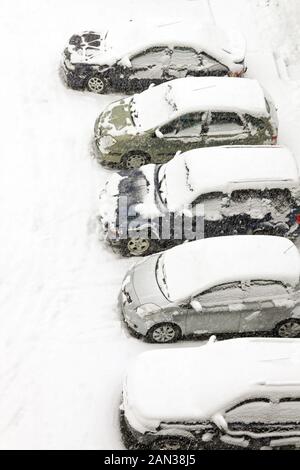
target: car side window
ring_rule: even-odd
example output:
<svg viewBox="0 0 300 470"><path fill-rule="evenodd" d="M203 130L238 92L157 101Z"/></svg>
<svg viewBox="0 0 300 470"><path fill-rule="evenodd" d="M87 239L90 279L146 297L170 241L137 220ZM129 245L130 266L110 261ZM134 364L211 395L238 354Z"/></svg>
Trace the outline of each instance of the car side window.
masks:
<svg viewBox="0 0 300 470"><path fill-rule="evenodd" d="M199 55L197 53L193 48L183 47L175 47L172 54L170 66L171 68L180 70L183 69L195 67L199 65L200 61Z"/></svg>
<svg viewBox="0 0 300 470"><path fill-rule="evenodd" d="M137 68L141 68L156 67L165 63L169 59L169 55L167 47L162 46L160 47L156 47L150 48L141 52L130 58L131 64L133 69Z"/></svg>
<svg viewBox="0 0 300 470"><path fill-rule="evenodd" d="M251 126L253 130L255 133L255 128L258 132L258 130L265 130L266 126L265 120L257 118L248 114L247 113L244 117L247 123L250 124L250 128Z"/></svg>
<svg viewBox="0 0 300 470"><path fill-rule="evenodd" d="M279 403L274 403L274 411L275 421L281 423L296 423L300 424L300 397L296 398L284 398L280 399Z"/></svg>
<svg viewBox="0 0 300 470"><path fill-rule="evenodd" d="M274 297L284 296L288 294L287 288L283 284L279 282L273 281L266 281L259 280L255 281L251 281L248 290L248 296L252 298L265 299L269 299L272 301Z"/></svg>
<svg viewBox="0 0 300 470"><path fill-rule="evenodd" d="M192 203L193 213L194 216L204 216L206 220L214 220L218 217L220 217L224 206L224 194L221 192L212 192L200 196L195 199Z"/></svg>
<svg viewBox="0 0 300 470"><path fill-rule="evenodd" d="M209 55L204 52L203 51L200 55L201 67L209 72L211 69L226 73L228 70L228 68Z"/></svg>
<svg viewBox="0 0 300 470"><path fill-rule="evenodd" d="M212 201L222 201L224 197L224 194L221 192L212 192L210 193L202 194L193 201L192 206L199 205L197 204L202 204L204 205L208 204Z"/></svg>
<svg viewBox="0 0 300 470"><path fill-rule="evenodd" d="M275 188L276 189L271 189L263 191L263 197L272 201L277 205L280 207L285 206L290 206L290 204L293 204L293 198L290 190L289 189L285 189Z"/></svg>
<svg viewBox="0 0 300 470"><path fill-rule="evenodd" d="M180 117L180 127L178 132L178 136L183 137L195 136L199 137L201 133L202 129L203 121L203 113L190 113Z"/></svg>
<svg viewBox="0 0 300 470"><path fill-rule="evenodd" d="M160 128L160 131L164 136L169 137L175 137L176 135L179 131L181 125L179 119L176 119L166 124Z"/></svg>
<svg viewBox="0 0 300 470"><path fill-rule="evenodd" d="M168 137L182 137L199 136L202 128L202 113L190 113L179 118L161 127L160 130L164 136Z"/></svg>
<svg viewBox="0 0 300 470"><path fill-rule="evenodd" d="M263 195L262 191L249 189L245 189L247 190L238 190L232 191L230 198L232 202L241 204L245 203L249 200L256 199L260 199L264 196Z"/></svg>
<svg viewBox="0 0 300 470"><path fill-rule="evenodd" d="M221 112L211 112L209 119L209 134L220 134L229 133L244 132L244 126L243 122L240 117L237 113Z"/></svg>
<svg viewBox="0 0 300 470"><path fill-rule="evenodd" d="M225 414L225 418L228 424L240 424L263 423L268 423L272 417L272 405L269 399L265 398L257 398L244 401L227 410Z"/></svg>
<svg viewBox="0 0 300 470"><path fill-rule="evenodd" d="M226 303L231 303L237 301L242 301L244 294L242 287L240 282L236 282L230 283L220 285L212 288L198 295L196 299L203 305L211 303L215 303L214 304L223 302Z"/></svg>
<svg viewBox="0 0 300 470"><path fill-rule="evenodd" d="M242 190L235 190L230 193L230 207L231 213L235 213L240 214L242 209L244 214L248 214L254 219L261 219L264 215L271 214L274 219L282 214L289 213L292 205L293 205L293 198L290 191L287 189L267 189L262 191L250 189L246 189Z"/></svg>

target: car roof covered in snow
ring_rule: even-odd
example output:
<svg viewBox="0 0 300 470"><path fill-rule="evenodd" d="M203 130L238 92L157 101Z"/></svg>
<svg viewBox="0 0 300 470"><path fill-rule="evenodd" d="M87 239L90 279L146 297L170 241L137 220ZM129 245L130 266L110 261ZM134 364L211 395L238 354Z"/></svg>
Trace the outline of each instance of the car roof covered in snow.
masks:
<svg viewBox="0 0 300 470"><path fill-rule="evenodd" d="M258 118L269 117L264 90L257 80L252 79L228 77L186 77L169 81L148 89L139 94L134 95L133 101L137 112L136 126L142 131L149 130L163 125L179 117L189 113L213 111L214 112L234 112L240 114L249 114Z"/></svg>
<svg viewBox="0 0 300 470"><path fill-rule="evenodd" d="M164 266L164 276L166 281L168 296L171 301L182 301L216 286L229 282L259 280L278 281L295 287L299 282L300 270L300 255L297 248L290 240L280 237L244 235L237 235L204 239L186 243L168 250L162 254Z"/></svg>
<svg viewBox="0 0 300 470"><path fill-rule="evenodd" d="M178 46L192 47L198 52L204 52L212 56L231 69L235 68L237 63L242 61L245 57L246 49L246 44L245 39L239 31L233 30L224 30L216 25L207 23L201 24L189 22L178 21L161 21L157 24L145 25L144 23L142 29L139 25L133 24L125 25L121 35L119 28L113 27L107 30L95 33L100 35L100 43L99 47L88 48L84 53L75 47L70 50L72 54L72 62L81 62L100 65L112 65L115 61L124 57L129 57L145 49L161 45L171 48ZM84 32L79 35L89 34L92 32Z"/></svg>
<svg viewBox="0 0 300 470"><path fill-rule="evenodd" d="M127 376L125 388L125 413L131 425L142 432L150 428L154 429L162 422L194 422L212 418L213 414L226 411L241 401L256 397L269 397L275 392L281 393L285 398L299 396L300 384L300 339L243 338L217 342L198 347L164 349L145 352L138 356Z"/></svg>
<svg viewBox="0 0 300 470"><path fill-rule="evenodd" d="M186 78L178 79L171 82L172 88L172 93L175 103L179 110L196 111L233 111L244 113L249 113L255 116L268 116L269 114L266 106L264 90L256 79L242 79L226 77L188 77ZM162 85L168 86L168 83Z"/></svg>
<svg viewBox="0 0 300 470"><path fill-rule="evenodd" d="M226 147L215 147L195 149L175 156L171 161L164 165L166 173L167 203L170 210L175 211L195 201L199 196L213 192L229 193L233 190L244 189L299 188L300 183L298 166L295 158L288 148L278 146L230 146Z"/></svg>

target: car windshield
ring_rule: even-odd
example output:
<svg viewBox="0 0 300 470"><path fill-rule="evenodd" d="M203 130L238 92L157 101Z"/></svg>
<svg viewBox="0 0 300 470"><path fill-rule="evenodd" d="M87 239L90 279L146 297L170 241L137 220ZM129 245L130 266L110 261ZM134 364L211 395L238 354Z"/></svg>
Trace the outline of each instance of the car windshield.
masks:
<svg viewBox="0 0 300 470"><path fill-rule="evenodd" d="M145 131L159 127L159 126L168 122L177 116L177 108L176 101L173 95L171 84L163 84L163 85L152 87L145 91L139 94L137 94L132 98L130 107L133 118L135 124L141 131Z"/></svg>
<svg viewBox="0 0 300 470"><path fill-rule="evenodd" d="M164 258L164 254L161 254L158 258L155 270L156 280L159 287L162 293L166 298L168 300L170 300L170 298L168 290L167 280L165 270Z"/></svg>
<svg viewBox="0 0 300 470"><path fill-rule="evenodd" d="M190 205L195 198L195 189L193 186L190 176L190 169L183 155L178 154L169 163L159 166L157 181L157 191L163 204L167 205L169 210L174 211L179 210L186 205Z"/></svg>

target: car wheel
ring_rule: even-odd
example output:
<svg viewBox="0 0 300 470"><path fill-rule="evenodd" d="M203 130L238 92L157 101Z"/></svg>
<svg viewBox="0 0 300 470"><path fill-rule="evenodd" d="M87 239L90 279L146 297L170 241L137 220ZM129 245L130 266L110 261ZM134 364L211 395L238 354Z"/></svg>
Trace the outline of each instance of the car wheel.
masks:
<svg viewBox="0 0 300 470"><path fill-rule="evenodd" d="M150 240L151 239L134 237L135 238L129 238L126 244L126 249L129 255L132 256L144 256L150 253L152 245Z"/></svg>
<svg viewBox="0 0 300 470"><path fill-rule="evenodd" d="M98 93L96 94L101 94L105 92L106 91L107 83L105 79L99 75L92 75L87 81L87 89L91 92Z"/></svg>
<svg viewBox="0 0 300 470"><path fill-rule="evenodd" d="M152 327L149 331L147 335L148 339L152 342L159 343L170 343L178 341L182 335L180 328L176 325L171 323L162 323Z"/></svg>
<svg viewBox="0 0 300 470"><path fill-rule="evenodd" d="M148 155L144 153L140 152L134 152L124 156L122 160L124 168L129 169L133 169L138 168L148 163L150 159Z"/></svg>
<svg viewBox="0 0 300 470"><path fill-rule="evenodd" d="M273 230L271 229L261 228L257 228L259 229L256 229L252 232L254 236L255 235L260 235L264 236L273 235Z"/></svg>
<svg viewBox="0 0 300 470"><path fill-rule="evenodd" d="M300 337L300 320L296 319L289 319L280 323L276 326L275 331L276 335L283 338L295 338Z"/></svg>
<svg viewBox="0 0 300 470"><path fill-rule="evenodd" d="M165 438L160 438L154 441L151 446L151 450L173 451L184 450L188 450L189 448L189 443L186 439L182 439L179 437L163 437Z"/></svg>

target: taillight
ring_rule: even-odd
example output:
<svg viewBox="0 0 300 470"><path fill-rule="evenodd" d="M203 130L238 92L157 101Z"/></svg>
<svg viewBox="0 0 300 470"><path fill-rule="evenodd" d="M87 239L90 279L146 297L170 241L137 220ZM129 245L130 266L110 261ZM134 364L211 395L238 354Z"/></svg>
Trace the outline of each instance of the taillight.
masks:
<svg viewBox="0 0 300 470"><path fill-rule="evenodd" d="M278 137L279 136L276 135L272 136L272 145L277 145Z"/></svg>
<svg viewBox="0 0 300 470"><path fill-rule="evenodd" d="M298 214L296 214L295 217L295 222L300 225L300 213Z"/></svg>
<svg viewBox="0 0 300 470"><path fill-rule="evenodd" d="M239 72L229 72L228 75L230 77L240 78L242 76L243 72L243 71Z"/></svg>

